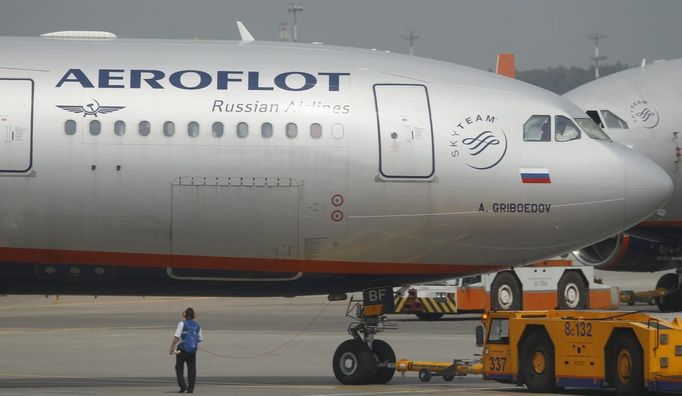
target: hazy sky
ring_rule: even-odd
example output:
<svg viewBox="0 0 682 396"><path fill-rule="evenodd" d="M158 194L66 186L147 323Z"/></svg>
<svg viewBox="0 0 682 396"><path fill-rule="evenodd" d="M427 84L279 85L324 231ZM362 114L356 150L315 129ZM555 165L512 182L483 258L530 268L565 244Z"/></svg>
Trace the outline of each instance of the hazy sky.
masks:
<svg viewBox="0 0 682 396"><path fill-rule="evenodd" d="M518 66L521 70L561 65L587 67L594 46L587 36L595 32L608 34L600 48L609 63L620 60L631 65L639 64L641 59L682 58L682 0L469 0L297 0L305 8L298 16L299 41L309 42L316 41L332 44L407 52L408 44L401 36L412 30L423 36L417 40L415 48L417 55L483 68L493 68L497 52L515 52ZM104 30L116 33L120 37L167 38L239 39L235 20L242 20L257 40L277 40L279 22L291 22L286 10L288 0L0 0L0 35L36 36L42 33L59 30Z"/></svg>

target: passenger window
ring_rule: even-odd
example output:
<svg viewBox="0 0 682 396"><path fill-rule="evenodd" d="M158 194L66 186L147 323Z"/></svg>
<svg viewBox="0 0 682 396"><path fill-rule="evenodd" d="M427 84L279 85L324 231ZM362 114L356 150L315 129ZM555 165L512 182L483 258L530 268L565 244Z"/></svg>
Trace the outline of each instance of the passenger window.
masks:
<svg viewBox="0 0 682 396"><path fill-rule="evenodd" d="M601 112L607 129L629 129L627 123L613 113L607 110L602 110Z"/></svg>
<svg viewBox="0 0 682 396"><path fill-rule="evenodd" d="M166 121L163 125L163 134L168 137L170 137L174 135L175 131L175 127L174 123L170 121Z"/></svg>
<svg viewBox="0 0 682 396"><path fill-rule="evenodd" d="M248 135L248 124L245 123L245 122L241 122L237 124L236 132L238 137L243 138L247 137Z"/></svg>
<svg viewBox="0 0 682 396"><path fill-rule="evenodd" d="M138 131L139 135L144 136L148 136L150 133L151 128L150 127L150 123L147 121L141 121L138 126Z"/></svg>
<svg viewBox="0 0 682 396"><path fill-rule="evenodd" d="M76 122L73 120L67 120L64 125L65 134L68 135L73 135L75 134L77 129Z"/></svg>
<svg viewBox="0 0 682 396"><path fill-rule="evenodd" d="M267 139L268 138L272 137L273 133L273 127L271 123L266 122L261 125L261 133L262 137Z"/></svg>
<svg viewBox="0 0 682 396"><path fill-rule="evenodd" d="M188 135L191 137L197 137L199 134L200 128L198 123L193 121L188 124Z"/></svg>
<svg viewBox="0 0 682 396"><path fill-rule="evenodd" d="M289 123L286 125L285 132L286 136L289 138L295 138L297 135L297 125L294 123Z"/></svg>
<svg viewBox="0 0 682 396"><path fill-rule="evenodd" d="M310 134L313 139L319 139L322 135L322 128L320 124L318 123L312 123L310 127Z"/></svg>
<svg viewBox="0 0 682 396"><path fill-rule="evenodd" d="M555 116L555 140L558 142L563 142L568 141L575 140L580 138L580 131L578 127L568 118L563 116Z"/></svg>
<svg viewBox="0 0 682 396"><path fill-rule="evenodd" d="M491 322L490 329L488 336L488 343L493 344L509 344L509 320L500 318L493 318Z"/></svg>
<svg viewBox="0 0 682 396"><path fill-rule="evenodd" d="M100 134L101 130L101 122L97 120L92 120L89 125L89 133L94 136L96 136Z"/></svg>
<svg viewBox="0 0 682 396"><path fill-rule="evenodd" d="M223 136L224 128L223 123L219 122L215 122L212 126L212 134L213 136L218 138Z"/></svg>
<svg viewBox="0 0 682 396"><path fill-rule="evenodd" d="M551 117L548 115L533 115L524 123L524 141L531 142L546 142L550 141L550 130L551 128L550 123Z"/></svg>
<svg viewBox="0 0 682 396"><path fill-rule="evenodd" d="M114 123L114 131L115 135L119 136L123 136L124 135L126 130L126 126L124 121L119 120Z"/></svg>
<svg viewBox="0 0 682 396"><path fill-rule="evenodd" d="M604 128L604 126L603 122L602 122L598 112L595 110L590 110L586 111L586 113L595 123L599 125L600 128Z"/></svg>

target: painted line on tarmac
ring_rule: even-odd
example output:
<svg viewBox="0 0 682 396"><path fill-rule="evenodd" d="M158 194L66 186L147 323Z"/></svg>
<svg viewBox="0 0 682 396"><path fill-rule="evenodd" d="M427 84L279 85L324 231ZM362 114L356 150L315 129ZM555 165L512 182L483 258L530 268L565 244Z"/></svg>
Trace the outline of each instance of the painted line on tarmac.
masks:
<svg viewBox="0 0 682 396"><path fill-rule="evenodd" d="M119 330L134 330L157 329L169 329L169 326L126 326L122 327L89 327L67 328L0 328L0 335L34 333L69 333L87 331L96 331Z"/></svg>
<svg viewBox="0 0 682 396"><path fill-rule="evenodd" d="M367 391L358 393L353 392L343 393L335 393L323 394L307 395L310 396L363 396L380 395L403 394L419 394L442 393L482 391L498 391L510 389L517 389L517 387L478 387L460 388L453 385L445 388L440 387L438 388L414 390L416 389L408 390L396 390L392 391L370 392Z"/></svg>
<svg viewBox="0 0 682 396"><path fill-rule="evenodd" d="M123 305L124 304L140 304L161 303L165 303L187 301L193 301L217 299L220 297L201 297L179 298L141 298L138 300L129 300L107 301L103 302L101 301L80 302L66 303L59 301L55 302L26 305L10 305L0 306L0 310L6 310L24 308L53 308L66 307L89 306Z"/></svg>
<svg viewBox="0 0 682 396"><path fill-rule="evenodd" d="M9 377L26 378L30 378L53 379L76 379L80 377L68 376L43 375L28 374L12 373L6 373L0 372L0 377Z"/></svg>
<svg viewBox="0 0 682 396"><path fill-rule="evenodd" d="M339 388L337 385L301 385L279 384L266 384L262 385L245 383L220 382L210 381L201 381L200 384L204 385L226 386L236 388L263 388L267 389L271 388L280 389L299 389L322 390L327 390Z"/></svg>
<svg viewBox="0 0 682 396"><path fill-rule="evenodd" d="M366 391L357 393L352 391L345 393L337 393L323 394L307 395L310 396L348 396L379 395L405 394L414 394L435 393L435 390L420 390L412 389L410 390L406 390L380 391L376 392Z"/></svg>

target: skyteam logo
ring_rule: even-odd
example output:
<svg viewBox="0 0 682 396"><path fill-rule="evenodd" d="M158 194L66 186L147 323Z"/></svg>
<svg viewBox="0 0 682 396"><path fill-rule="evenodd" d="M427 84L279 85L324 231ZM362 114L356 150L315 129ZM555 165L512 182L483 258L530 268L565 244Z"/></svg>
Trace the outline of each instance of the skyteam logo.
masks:
<svg viewBox="0 0 682 396"><path fill-rule="evenodd" d="M92 99L92 101L84 105L56 105L56 107L63 109L63 110L78 114L82 113L84 117L91 115L95 117L99 114L106 114L114 112L125 108L125 106L101 106L98 100Z"/></svg>
<svg viewBox="0 0 682 396"><path fill-rule="evenodd" d="M657 126L659 122L659 115L656 109L648 103L648 101L643 99L633 102L630 106L630 111L631 117L635 125L638 125L648 129L651 129Z"/></svg>
<svg viewBox="0 0 682 396"><path fill-rule="evenodd" d="M484 170L492 168L501 162L506 153L508 144L505 132L495 124L496 116L478 114L478 115L467 117L455 127L451 134L450 146L451 148L451 156L455 158L463 158L464 162L471 168L479 170Z"/></svg>

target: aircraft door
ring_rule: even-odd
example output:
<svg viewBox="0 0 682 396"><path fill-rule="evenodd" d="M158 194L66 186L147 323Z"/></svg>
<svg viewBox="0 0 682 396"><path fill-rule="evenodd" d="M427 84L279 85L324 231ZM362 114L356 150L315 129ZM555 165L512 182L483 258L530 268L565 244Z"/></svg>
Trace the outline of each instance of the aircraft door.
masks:
<svg viewBox="0 0 682 396"><path fill-rule="evenodd" d="M21 173L30 170L32 163L32 134L33 112L33 98L34 82L29 79L0 79L0 172Z"/></svg>
<svg viewBox="0 0 682 396"><path fill-rule="evenodd" d="M374 90L379 138L379 167L381 176L388 179L427 179L432 177L435 171L433 133L428 92L426 86L414 84L375 84Z"/></svg>

